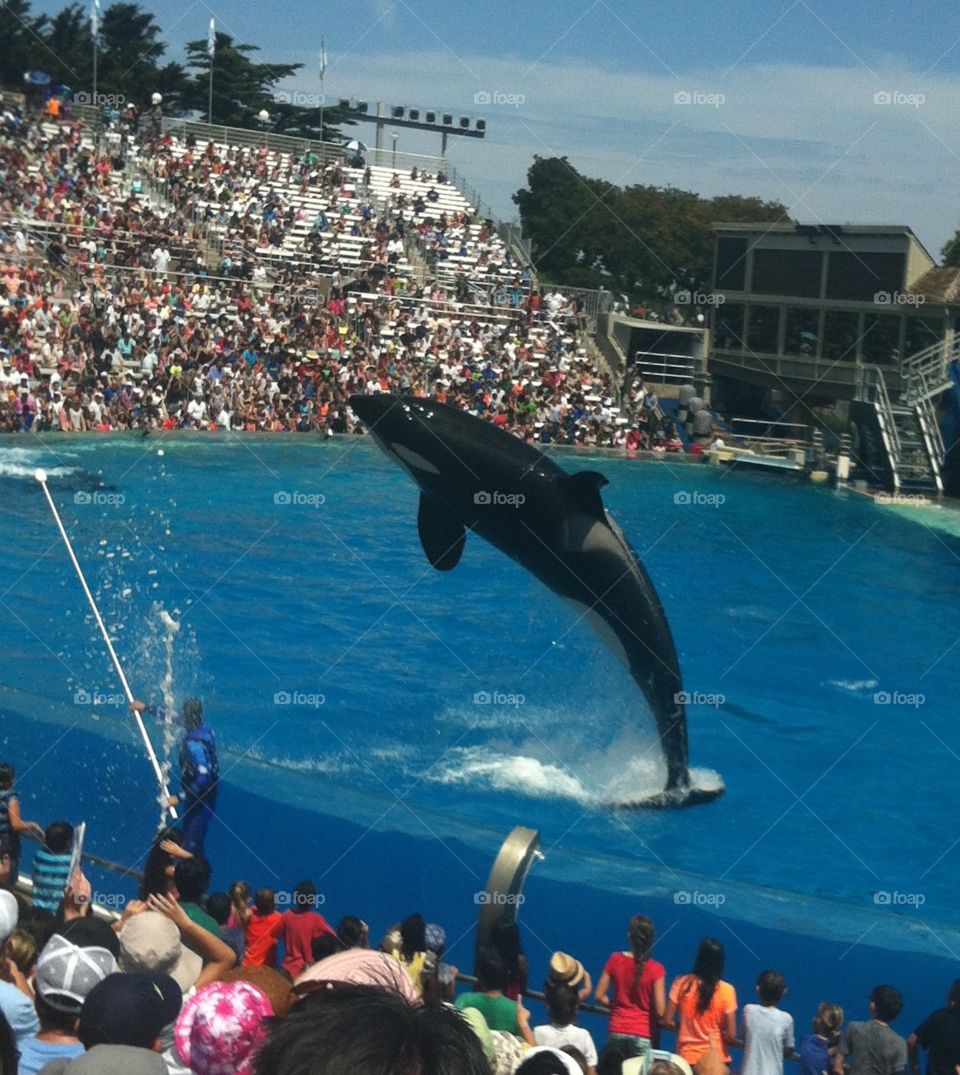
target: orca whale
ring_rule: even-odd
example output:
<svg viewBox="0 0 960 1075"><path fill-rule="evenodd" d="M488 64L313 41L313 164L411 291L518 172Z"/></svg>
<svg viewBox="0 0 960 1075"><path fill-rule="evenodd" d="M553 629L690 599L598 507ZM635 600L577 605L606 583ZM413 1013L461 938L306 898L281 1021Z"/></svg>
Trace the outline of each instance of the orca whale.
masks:
<svg viewBox="0 0 960 1075"><path fill-rule="evenodd" d="M439 571L453 570L462 556L467 529L475 532L528 570L549 588L587 614L601 638L620 657L647 700L654 717L667 768L666 787L655 795L615 805L628 808L685 806L708 801L723 793L723 786L707 789L691 787L688 765L688 741L682 681L674 642L661 602L641 562L605 509L599 492L607 479L592 471L569 474L536 449L493 425L454 407L426 399L385 394L350 396L349 405L387 455L404 467L420 488L418 531L427 560Z"/></svg>

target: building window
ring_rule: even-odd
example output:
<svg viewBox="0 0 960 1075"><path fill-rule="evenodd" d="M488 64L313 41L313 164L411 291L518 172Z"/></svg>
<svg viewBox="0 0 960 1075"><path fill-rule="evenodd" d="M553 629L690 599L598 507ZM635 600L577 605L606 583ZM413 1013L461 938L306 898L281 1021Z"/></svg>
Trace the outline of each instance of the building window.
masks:
<svg viewBox="0 0 960 1075"><path fill-rule="evenodd" d="M780 308L771 306L751 305L748 309L748 325L747 346L752 352L778 353Z"/></svg>
<svg viewBox="0 0 960 1075"><path fill-rule="evenodd" d="M873 315L869 314L865 316L863 337L861 341L861 355L863 363L899 367L900 358L899 343L901 320L900 316L888 314Z"/></svg>
<svg viewBox="0 0 960 1075"><path fill-rule="evenodd" d="M834 362L856 362L857 353L859 314L843 311L827 311L825 315L821 354L824 359Z"/></svg>
<svg viewBox="0 0 960 1075"><path fill-rule="evenodd" d="M726 290L741 291L745 290L747 242L746 238L718 238L716 248L716 289L721 291Z"/></svg>
<svg viewBox="0 0 960 1075"><path fill-rule="evenodd" d="M787 308L786 313L784 353L815 358L818 349L820 313L817 309Z"/></svg>
<svg viewBox="0 0 960 1075"><path fill-rule="evenodd" d="M745 335L744 330L744 306L740 304L734 304L724 303L718 307L715 318L714 339L714 345L715 349L742 352Z"/></svg>
<svg viewBox="0 0 960 1075"><path fill-rule="evenodd" d="M840 250L831 250L829 254L827 289L827 297L832 299L876 302L891 301L876 298L883 293L889 296L900 293L904 287L906 255L902 253L858 253Z"/></svg>
<svg viewBox="0 0 960 1075"><path fill-rule="evenodd" d="M820 250L812 249L805 250L755 249L753 255L750 292L754 294L815 298L820 297L823 254Z"/></svg>
<svg viewBox="0 0 960 1075"><path fill-rule="evenodd" d="M910 315L907 319L905 339L905 356L910 357L943 340L943 330L942 323L933 319Z"/></svg>

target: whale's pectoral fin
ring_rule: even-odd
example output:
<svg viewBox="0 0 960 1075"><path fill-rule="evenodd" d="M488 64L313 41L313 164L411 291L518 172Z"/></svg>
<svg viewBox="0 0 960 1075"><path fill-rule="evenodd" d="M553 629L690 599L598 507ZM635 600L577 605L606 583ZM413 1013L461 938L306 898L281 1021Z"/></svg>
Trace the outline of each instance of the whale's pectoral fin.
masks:
<svg viewBox="0 0 960 1075"><path fill-rule="evenodd" d="M456 567L461 557L465 544L466 534L463 522L450 513L434 498L421 494L419 504L417 524L422 546L430 564L439 571L448 571Z"/></svg>
<svg viewBox="0 0 960 1075"><path fill-rule="evenodd" d="M609 483L602 474L592 471L583 471L559 479L559 483L571 505L585 514L605 520L605 511L599 490Z"/></svg>

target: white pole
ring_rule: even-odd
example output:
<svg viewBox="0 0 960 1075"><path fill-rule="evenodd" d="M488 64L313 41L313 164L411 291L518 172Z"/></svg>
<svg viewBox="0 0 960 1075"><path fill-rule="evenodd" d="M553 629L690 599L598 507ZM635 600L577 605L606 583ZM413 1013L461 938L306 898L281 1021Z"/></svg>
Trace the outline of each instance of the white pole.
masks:
<svg viewBox="0 0 960 1075"><path fill-rule="evenodd" d="M47 476L45 470L37 469L34 476L42 488L81 584L114 665L127 698L132 705L134 698L123 670L101 616L84 576L47 485ZM140 713L134 710L134 716L145 747L159 784L166 800L169 801L170 793L161 768ZM175 819L177 815L175 809L168 805L170 815Z"/></svg>

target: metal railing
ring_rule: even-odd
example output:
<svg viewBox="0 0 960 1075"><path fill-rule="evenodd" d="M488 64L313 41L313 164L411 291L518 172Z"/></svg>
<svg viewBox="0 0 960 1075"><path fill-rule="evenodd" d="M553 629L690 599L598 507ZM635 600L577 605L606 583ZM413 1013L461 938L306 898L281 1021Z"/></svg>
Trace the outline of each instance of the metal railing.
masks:
<svg viewBox="0 0 960 1075"><path fill-rule="evenodd" d="M643 380L664 384L684 384L692 381L697 371L697 360L689 355L667 353L647 352L637 350L634 355L633 368ZM675 358L681 361L667 361Z"/></svg>

